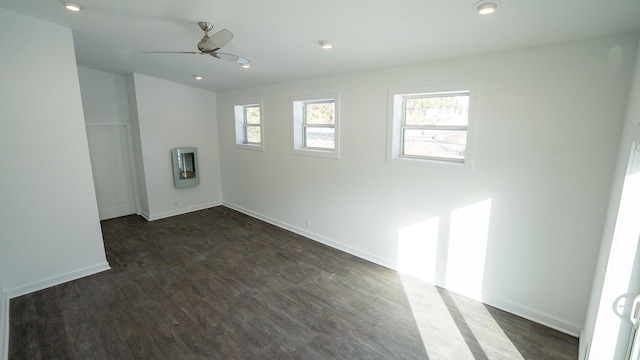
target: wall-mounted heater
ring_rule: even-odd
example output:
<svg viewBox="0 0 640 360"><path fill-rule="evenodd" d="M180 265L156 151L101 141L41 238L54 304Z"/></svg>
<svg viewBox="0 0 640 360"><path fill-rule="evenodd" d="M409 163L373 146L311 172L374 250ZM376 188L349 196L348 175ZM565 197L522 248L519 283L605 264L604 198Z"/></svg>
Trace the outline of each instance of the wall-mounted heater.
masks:
<svg viewBox="0 0 640 360"><path fill-rule="evenodd" d="M195 186L200 183L198 164L197 148L193 147L187 148L175 148L171 150L173 163L174 186L177 188L183 188Z"/></svg>

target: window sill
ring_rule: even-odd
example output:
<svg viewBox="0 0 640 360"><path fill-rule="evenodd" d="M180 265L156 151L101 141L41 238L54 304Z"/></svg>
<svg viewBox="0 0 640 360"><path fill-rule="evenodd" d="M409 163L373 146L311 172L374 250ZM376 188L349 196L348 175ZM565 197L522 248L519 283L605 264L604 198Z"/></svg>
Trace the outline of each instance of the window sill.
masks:
<svg viewBox="0 0 640 360"><path fill-rule="evenodd" d="M262 144L252 144L236 143L235 146L238 149L250 150L255 151L264 151L264 145Z"/></svg>
<svg viewBox="0 0 640 360"><path fill-rule="evenodd" d="M339 159L339 152L336 150L330 150L310 149L293 149L291 154L297 155L315 157L317 157Z"/></svg>

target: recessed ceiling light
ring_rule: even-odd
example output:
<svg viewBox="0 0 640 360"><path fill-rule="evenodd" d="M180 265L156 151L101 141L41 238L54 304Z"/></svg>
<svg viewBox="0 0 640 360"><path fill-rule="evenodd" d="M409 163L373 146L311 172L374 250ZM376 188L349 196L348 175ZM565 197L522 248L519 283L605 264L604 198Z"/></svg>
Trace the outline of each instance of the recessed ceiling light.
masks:
<svg viewBox="0 0 640 360"><path fill-rule="evenodd" d="M195 80L202 80L203 78L202 76L198 75L193 75Z"/></svg>
<svg viewBox="0 0 640 360"><path fill-rule="evenodd" d="M492 14L496 11L497 7L501 4L499 0L484 0L476 2L473 6L474 10L477 11L478 14L483 15L487 15Z"/></svg>
<svg viewBox="0 0 640 360"><path fill-rule="evenodd" d="M75 12L79 12L82 8L81 6L74 3L65 2L64 5L67 10Z"/></svg>
<svg viewBox="0 0 640 360"><path fill-rule="evenodd" d="M329 42L325 41L321 41L319 42L322 48L325 49L330 49L332 48L332 44Z"/></svg>
<svg viewBox="0 0 640 360"><path fill-rule="evenodd" d="M251 67L250 63L245 63L241 65L241 67L247 69Z"/></svg>
<svg viewBox="0 0 640 360"><path fill-rule="evenodd" d="M477 9L479 14L481 15L485 15L494 13L497 7L496 4L492 3L487 3L480 5Z"/></svg>

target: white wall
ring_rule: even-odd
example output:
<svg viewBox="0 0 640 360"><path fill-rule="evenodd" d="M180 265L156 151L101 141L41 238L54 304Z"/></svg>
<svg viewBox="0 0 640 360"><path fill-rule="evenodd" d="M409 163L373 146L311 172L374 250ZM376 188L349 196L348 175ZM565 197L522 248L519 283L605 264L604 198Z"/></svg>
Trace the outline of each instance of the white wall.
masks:
<svg viewBox="0 0 640 360"><path fill-rule="evenodd" d="M584 331L581 338L580 359L584 359L590 345L589 359L620 359L624 357L631 324L629 319L631 301L636 294L640 285L636 280L626 284L610 279L611 276L621 276L615 273L615 267L621 265L628 266L628 262L620 258L635 254L618 254L616 249L626 249L625 244L614 244L614 240L623 241L628 239L613 237L621 204L622 188L626 178L631 146L633 141L640 141L640 45L639 43L635 64L631 87L629 94L626 115L617 160L615 173L601 246L596 268L591 296ZM637 278L640 274L630 274ZM605 275L609 281L605 284ZM635 258L636 266L639 259ZM629 239L633 242L638 239Z"/></svg>
<svg viewBox="0 0 640 360"><path fill-rule="evenodd" d="M137 190L138 212L139 215L144 214L148 220L149 218L149 201L147 196L145 168L142 150L140 127L138 117L136 93L134 78L134 74L130 74L126 76L127 94L130 111L130 118L132 126L133 149L134 155L134 162L136 165L134 175L137 180Z"/></svg>
<svg viewBox="0 0 640 360"><path fill-rule="evenodd" d="M0 189L0 279L9 297L26 293L108 268L105 256L94 191L71 30L5 10L0 8L0 73L2 81L0 88L0 165L4 172Z"/></svg>
<svg viewBox="0 0 640 360"><path fill-rule="evenodd" d="M136 120L139 130L139 138L144 175L144 185L140 187L146 193L142 198L142 215L151 220L220 205L222 201L216 106L216 93L134 73L133 80ZM198 147L200 182L196 187L177 189L173 185L171 149L180 147Z"/></svg>
<svg viewBox="0 0 640 360"><path fill-rule="evenodd" d="M83 67L78 67L78 72L86 127L99 214L101 220L138 213L140 206L137 193L137 186L135 156L133 141L133 129L129 104L127 79L124 75L111 73Z"/></svg>
<svg viewBox="0 0 640 360"><path fill-rule="evenodd" d="M78 73L82 97L85 122L89 123L112 122L130 122L130 117L129 100L127 88L127 81L125 75L111 73L84 67L78 66Z"/></svg>
<svg viewBox="0 0 640 360"><path fill-rule="evenodd" d="M395 268L424 267L423 278L481 299L488 303L575 335L583 325L606 209L638 38L633 34L497 54L282 83L218 93L218 114L225 204L365 258ZM477 81L480 89L475 98L479 108L472 167L465 167L387 159L388 91L392 88ZM339 160L291 155L290 97L339 90L341 102L341 156ZM263 118L266 136L264 152L241 150L234 146L233 102L244 98L263 99ZM420 248L420 241L435 243L436 253L425 253L412 264L403 264L401 244L409 230L417 230L412 247ZM478 269L452 265L478 260L474 255L464 262L469 253L450 246L453 239L459 244L474 246L480 241L486 241L486 259ZM484 274L479 284L481 294L465 292L464 275L476 270ZM487 234L464 233L467 228L487 229ZM476 224L477 218L486 218L489 224ZM311 228L305 228L305 220L310 220Z"/></svg>

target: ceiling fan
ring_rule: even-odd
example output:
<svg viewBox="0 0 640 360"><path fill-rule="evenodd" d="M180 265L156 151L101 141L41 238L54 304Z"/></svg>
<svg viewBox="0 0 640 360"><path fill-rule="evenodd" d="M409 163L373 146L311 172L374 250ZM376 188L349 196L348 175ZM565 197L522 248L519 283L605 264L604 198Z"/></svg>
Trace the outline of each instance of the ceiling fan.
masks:
<svg viewBox="0 0 640 360"><path fill-rule="evenodd" d="M233 54L217 52L218 50L228 44L233 38L233 33L226 29L222 29L210 37L207 33L213 29L213 25L208 22L198 22L198 24L205 34L197 45L199 51L146 51L143 53L165 53L188 54L192 54L209 55L219 59L236 63L246 67L250 67L250 61L247 59Z"/></svg>

